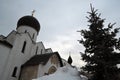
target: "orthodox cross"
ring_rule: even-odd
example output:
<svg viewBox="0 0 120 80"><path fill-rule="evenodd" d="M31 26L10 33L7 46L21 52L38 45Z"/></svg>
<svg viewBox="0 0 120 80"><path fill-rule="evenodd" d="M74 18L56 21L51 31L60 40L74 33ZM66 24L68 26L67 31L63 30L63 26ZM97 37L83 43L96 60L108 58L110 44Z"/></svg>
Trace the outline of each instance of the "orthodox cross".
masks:
<svg viewBox="0 0 120 80"><path fill-rule="evenodd" d="M34 9L32 12L32 17L34 15L35 11Z"/></svg>

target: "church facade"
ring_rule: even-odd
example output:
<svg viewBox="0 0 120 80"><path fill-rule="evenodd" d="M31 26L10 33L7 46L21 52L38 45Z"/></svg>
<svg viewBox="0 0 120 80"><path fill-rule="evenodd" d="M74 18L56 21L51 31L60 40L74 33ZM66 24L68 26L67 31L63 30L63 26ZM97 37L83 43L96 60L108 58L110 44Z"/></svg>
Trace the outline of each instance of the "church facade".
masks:
<svg viewBox="0 0 120 80"><path fill-rule="evenodd" d="M16 31L14 30L7 36L0 35L0 80L31 80L34 78L35 78L46 75L54 73L58 67L62 67L63 66L61 58L58 53L59 52L53 52L51 48L45 49L44 44L41 42L36 42L37 37L40 30L40 25L38 21L35 17L31 16L24 16L18 20Z"/></svg>

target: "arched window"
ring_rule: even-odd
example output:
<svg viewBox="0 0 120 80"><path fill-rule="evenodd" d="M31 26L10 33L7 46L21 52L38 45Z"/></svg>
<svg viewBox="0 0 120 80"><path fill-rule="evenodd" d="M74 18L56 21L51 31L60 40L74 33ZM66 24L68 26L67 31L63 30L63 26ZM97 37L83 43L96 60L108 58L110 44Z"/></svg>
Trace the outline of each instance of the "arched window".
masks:
<svg viewBox="0 0 120 80"><path fill-rule="evenodd" d="M57 70L56 67L52 66L51 66L48 71L48 74L52 74L53 73Z"/></svg>
<svg viewBox="0 0 120 80"><path fill-rule="evenodd" d="M16 77L17 70L17 66L16 68L15 66L12 74L12 77Z"/></svg>
<svg viewBox="0 0 120 80"><path fill-rule="evenodd" d="M23 44L22 51L20 52L24 53L25 52L26 42L25 40Z"/></svg>
<svg viewBox="0 0 120 80"><path fill-rule="evenodd" d="M25 33L27 33L27 30L25 30Z"/></svg>

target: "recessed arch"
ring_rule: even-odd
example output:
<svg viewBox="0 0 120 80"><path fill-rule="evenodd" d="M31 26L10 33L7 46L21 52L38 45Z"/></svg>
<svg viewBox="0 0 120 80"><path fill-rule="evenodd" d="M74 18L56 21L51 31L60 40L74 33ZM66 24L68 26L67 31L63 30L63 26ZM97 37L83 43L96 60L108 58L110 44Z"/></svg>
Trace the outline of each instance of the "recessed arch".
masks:
<svg viewBox="0 0 120 80"><path fill-rule="evenodd" d="M52 74L57 70L55 66L51 66L48 71L48 74Z"/></svg>

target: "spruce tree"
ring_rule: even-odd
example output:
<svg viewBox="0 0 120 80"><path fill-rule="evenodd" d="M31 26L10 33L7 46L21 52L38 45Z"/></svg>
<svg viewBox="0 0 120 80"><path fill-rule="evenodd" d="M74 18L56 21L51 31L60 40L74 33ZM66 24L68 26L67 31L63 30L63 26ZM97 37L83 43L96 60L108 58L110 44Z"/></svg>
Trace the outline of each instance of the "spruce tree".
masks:
<svg viewBox="0 0 120 80"><path fill-rule="evenodd" d="M119 68L115 65L120 64L120 52L119 54L120 46L120 38L117 38L116 36L118 32L119 28L113 28L114 24L109 23L105 28L103 22L104 24L105 19L101 19L100 16L101 15L97 13L97 9L96 11L91 5L91 11L87 13L90 15L87 18L89 23L88 27L90 28L86 30L81 30L81 35L84 37L79 41L85 48L84 54L83 52L82 55L82 60L83 60L87 63L83 68L83 70L87 71L88 73L92 74L91 80L118 80L118 74L120 74L120 72Z"/></svg>

